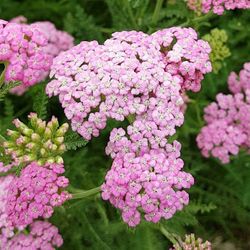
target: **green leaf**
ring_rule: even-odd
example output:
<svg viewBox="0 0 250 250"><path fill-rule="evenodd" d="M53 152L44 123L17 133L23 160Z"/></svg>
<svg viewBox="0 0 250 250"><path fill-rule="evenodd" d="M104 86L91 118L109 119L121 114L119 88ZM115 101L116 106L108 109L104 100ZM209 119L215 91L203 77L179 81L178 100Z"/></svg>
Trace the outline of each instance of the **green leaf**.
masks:
<svg viewBox="0 0 250 250"><path fill-rule="evenodd" d="M21 84L20 82L12 82L4 84L0 90L0 102L4 100L5 96L8 94L11 89Z"/></svg>
<svg viewBox="0 0 250 250"><path fill-rule="evenodd" d="M83 147L87 145L88 141L85 140L78 134L75 132L71 131L67 133L65 137L65 143L64 143L66 147L67 150L76 150L78 148Z"/></svg>

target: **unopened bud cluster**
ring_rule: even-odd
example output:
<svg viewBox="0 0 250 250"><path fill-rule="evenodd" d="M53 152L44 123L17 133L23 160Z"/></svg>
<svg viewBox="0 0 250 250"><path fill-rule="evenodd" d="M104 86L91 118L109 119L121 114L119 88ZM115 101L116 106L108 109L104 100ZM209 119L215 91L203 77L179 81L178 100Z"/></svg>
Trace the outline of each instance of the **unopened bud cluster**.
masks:
<svg viewBox="0 0 250 250"><path fill-rule="evenodd" d="M172 250L210 250L212 249L211 244L212 243L208 242L209 241L203 242L201 238L196 239L194 234L190 234L192 235L186 235L185 237L185 241L178 243L173 246Z"/></svg>
<svg viewBox="0 0 250 250"><path fill-rule="evenodd" d="M215 28L216 29L211 30L211 32L210 33L205 35L202 39L207 41L211 47L213 49L212 50L209 56L212 64L213 70L214 73L218 73L222 66L222 62L228 57L231 55L229 48L226 45L228 38L226 31Z"/></svg>
<svg viewBox="0 0 250 250"><path fill-rule="evenodd" d="M18 130L8 130L7 134L9 137L7 141L3 145L5 149L5 153L11 156L13 161L18 164L23 163L28 163L32 161L37 161L41 165L48 163L63 163L63 158L59 155L61 155L65 152L66 148L64 144L64 136L68 129L68 125L69 124L65 123L59 127L58 119L54 117L47 123L38 118L37 114L31 113L28 117L31 125L26 125L18 119L14 119L13 123Z"/></svg>

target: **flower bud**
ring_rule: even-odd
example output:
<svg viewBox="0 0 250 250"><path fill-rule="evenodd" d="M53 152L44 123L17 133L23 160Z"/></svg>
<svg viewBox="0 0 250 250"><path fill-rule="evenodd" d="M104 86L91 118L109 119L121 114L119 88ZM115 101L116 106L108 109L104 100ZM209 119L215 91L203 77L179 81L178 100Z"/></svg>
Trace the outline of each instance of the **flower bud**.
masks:
<svg viewBox="0 0 250 250"><path fill-rule="evenodd" d="M57 137L64 136L67 131L69 127L70 126L66 123L64 123L57 131L55 135Z"/></svg>
<svg viewBox="0 0 250 250"><path fill-rule="evenodd" d="M64 137L60 136L62 137L57 137L54 139L54 143L56 143L58 145L62 144L64 141Z"/></svg>
<svg viewBox="0 0 250 250"><path fill-rule="evenodd" d="M31 136L31 140L35 142L37 142L41 141L41 138L39 134L35 133L34 132Z"/></svg>

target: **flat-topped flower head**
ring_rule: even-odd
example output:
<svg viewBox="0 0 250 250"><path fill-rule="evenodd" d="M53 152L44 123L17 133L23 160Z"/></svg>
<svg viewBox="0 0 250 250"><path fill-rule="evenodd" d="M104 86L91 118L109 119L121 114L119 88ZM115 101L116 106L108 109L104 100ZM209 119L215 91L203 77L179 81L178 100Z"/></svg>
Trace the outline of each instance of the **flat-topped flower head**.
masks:
<svg viewBox="0 0 250 250"><path fill-rule="evenodd" d="M48 163L43 166L38 165L36 162L32 162L22 170L20 176L12 181L8 191L6 209L8 217L14 226L25 226L31 224L35 220L41 218L47 218L51 217L56 206L60 206L67 200L71 198L71 195L64 189L69 185L69 180L65 177L61 175L64 171L64 167L62 164Z"/></svg>
<svg viewBox="0 0 250 250"><path fill-rule="evenodd" d="M198 91L203 75L211 71L211 64L209 60L209 54L211 50L207 42L198 39L195 31L190 28L170 28L148 35L142 32L130 31L117 32L101 46L97 41L83 42L55 58L50 75L52 79L47 86L46 91L49 96L58 95L66 116L71 121L72 129L82 135L86 140L90 140L93 136L98 136L100 132L106 125L107 119L111 118L120 121L131 115L138 119L142 119L148 114L148 120L152 120L158 126L164 128L169 125L168 130L174 132L175 126L180 126L183 121L183 116L179 106L183 104L181 93L186 90Z"/></svg>
<svg viewBox="0 0 250 250"><path fill-rule="evenodd" d="M22 233L22 232L16 235L11 239L4 245L4 249L11 249L28 250L32 249L33 250L45 249L46 250L53 250L62 246L63 242L63 239L59 232L58 228L50 223L46 221L34 221L29 227L28 234L26 233Z"/></svg>
<svg viewBox="0 0 250 250"><path fill-rule="evenodd" d="M27 163L32 161L36 161L40 164L49 163L63 163L63 158L60 156L65 152L66 148L64 144L64 136L68 129L68 124L66 123L59 127L58 119L54 117L47 123L36 116L38 115L32 112L28 117L30 124L28 126L21 122L20 120L16 119L13 122L17 130L8 130L7 133L8 137L6 142L2 143L5 149L5 153L11 156L14 163L20 164L21 163Z"/></svg>
<svg viewBox="0 0 250 250"><path fill-rule="evenodd" d="M227 10L244 9L248 9L250 8L250 4L249 0L187 0L187 4L190 9L193 10L199 15L202 13L207 13L211 10L214 14L221 15Z"/></svg>
<svg viewBox="0 0 250 250"><path fill-rule="evenodd" d="M216 101L208 105L204 110L204 118L207 124L207 125L202 128L200 133L197 137L198 146L205 157L209 157L211 155L220 159L224 163L228 163L230 160L230 155L237 155L240 148L246 148L250 153L250 115L249 117L250 109L250 64L245 62L244 69L240 71L239 78L235 72L233 72L228 76L228 84L229 88L232 93L227 95L220 93L216 95Z"/></svg>
<svg viewBox="0 0 250 250"><path fill-rule="evenodd" d="M44 79L44 74L45 74L49 71L52 61L52 57L49 55L43 52L44 47L48 45L48 41L44 34L38 29L25 24L21 24L6 22L2 20L0 30L0 34L1 38L0 43L0 61L5 63L6 70L4 79L6 83L13 81L21 81L24 86L30 86Z"/></svg>
<svg viewBox="0 0 250 250"><path fill-rule="evenodd" d="M14 234L14 228L11 222L9 221L8 216L6 210L7 198L7 194L10 186L14 178L12 175L9 175L5 177L0 177L0 249L4 249L4 245Z"/></svg>
<svg viewBox="0 0 250 250"><path fill-rule="evenodd" d="M22 16L18 16L20 17L13 18L10 22L12 23L23 24L23 26L28 27L31 29L39 30L45 38L47 42L41 49L41 53L47 57L48 59L47 61L49 68L42 73L39 79L39 81L37 79L36 83L42 80L43 80L48 76L51 64L52 64L52 59L56 56L62 51L64 51L70 49L74 44L74 39L71 35L66 32L62 31L56 29L55 25L52 23L47 21L39 22L35 22L31 24L27 24L27 19ZM22 84L10 90L12 91L10 92L17 95L21 95L28 90L29 85L25 84ZM47 62L45 61L40 63L43 64Z"/></svg>
<svg viewBox="0 0 250 250"><path fill-rule="evenodd" d="M189 196L184 189L189 188L194 182L193 176L181 170L183 167L184 163L180 158L176 157L176 151L167 152L161 148L144 153L136 155L136 153L130 152L115 156L113 163L105 178L105 182L102 186L102 199L109 200L112 205L121 210L123 221L131 227L137 226L140 223L142 215L148 221L156 223L162 218L166 219L170 219L178 210L182 210L183 206L187 205L189 201Z"/></svg>

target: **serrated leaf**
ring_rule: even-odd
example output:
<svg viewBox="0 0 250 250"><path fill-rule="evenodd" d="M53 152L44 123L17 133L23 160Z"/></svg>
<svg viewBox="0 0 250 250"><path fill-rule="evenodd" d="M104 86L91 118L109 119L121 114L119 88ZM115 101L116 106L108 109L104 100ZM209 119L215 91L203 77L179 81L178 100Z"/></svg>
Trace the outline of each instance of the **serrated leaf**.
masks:
<svg viewBox="0 0 250 250"><path fill-rule="evenodd" d="M86 146L86 144L89 142L85 140L78 134L75 132L71 131L67 133L65 137L65 141L64 143L66 147L67 150L76 150L78 148Z"/></svg>
<svg viewBox="0 0 250 250"><path fill-rule="evenodd" d="M0 102L4 100L5 96L8 94L11 89L21 84L20 82L12 82L4 84L0 90Z"/></svg>

